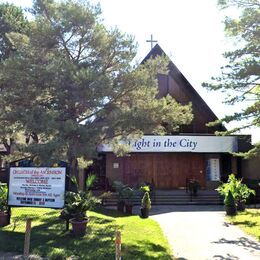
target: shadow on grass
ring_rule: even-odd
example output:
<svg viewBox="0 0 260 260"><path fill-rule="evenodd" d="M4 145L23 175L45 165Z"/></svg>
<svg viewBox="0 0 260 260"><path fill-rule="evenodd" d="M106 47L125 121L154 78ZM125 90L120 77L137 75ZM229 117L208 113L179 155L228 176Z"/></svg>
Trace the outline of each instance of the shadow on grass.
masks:
<svg viewBox="0 0 260 260"><path fill-rule="evenodd" d="M131 215L120 212L114 209L111 209L103 207L98 207L93 210L93 211L97 213L106 215L107 216L115 218L120 217L127 217L131 216Z"/></svg>
<svg viewBox="0 0 260 260"><path fill-rule="evenodd" d="M259 211L257 212L258 211L255 212L249 211L245 211L241 213L241 215L245 215L249 217L259 217Z"/></svg>
<svg viewBox="0 0 260 260"><path fill-rule="evenodd" d="M59 248L64 250L68 256L74 255L80 257L80 259L109 259L110 255L112 260L114 257L114 244L115 222L105 219L100 219L92 216L91 223L87 229L87 234L81 238L77 238L72 235L70 231L65 231L65 222L59 219L46 219L44 224L32 228L31 235L31 252L43 256L47 256L47 254L55 248ZM19 232L6 230L2 230L0 233L0 251L18 252L22 253L23 250L24 234Z"/></svg>
<svg viewBox="0 0 260 260"><path fill-rule="evenodd" d="M115 258L115 229L123 229L123 226L119 226L113 218L125 216L114 210L104 209L100 208L95 212L106 215L106 216L90 215L90 221L87 227L87 234L83 237L74 237L70 231L66 231L65 226L65 221L60 219L56 216L49 214L50 217L44 217L40 219L41 223L38 222L36 227L32 224L30 252L45 257L56 248L62 249L67 256L76 256L80 259L86 259L111 260ZM135 244L129 244L123 242L122 246L124 259L172 259L164 247L151 242L142 240ZM24 235L23 231L12 230L12 224L6 228L0 230L0 251L13 252L22 253L23 249ZM14 216L12 221L19 219ZM107 215L112 217L110 218L106 218ZM20 221L17 225L21 225Z"/></svg>
<svg viewBox="0 0 260 260"><path fill-rule="evenodd" d="M253 227L257 226L257 222L245 220L246 221L232 221L232 224L235 225L244 225L248 227Z"/></svg>
<svg viewBox="0 0 260 260"><path fill-rule="evenodd" d="M168 260L173 259L171 255L169 255L165 248L157 244L155 244L149 241L138 241L138 244L123 245L122 250L122 255L123 259L128 259L130 260L135 259L139 259L146 260L153 259ZM148 252L153 252L152 254Z"/></svg>

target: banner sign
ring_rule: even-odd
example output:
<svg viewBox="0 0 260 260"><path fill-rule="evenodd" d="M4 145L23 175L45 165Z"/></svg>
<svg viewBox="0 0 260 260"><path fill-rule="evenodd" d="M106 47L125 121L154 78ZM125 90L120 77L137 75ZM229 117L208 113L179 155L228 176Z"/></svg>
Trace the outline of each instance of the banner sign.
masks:
<svg viewBox="0 0 260 260"><path fill-rule="evenodd" d="M220 162L219 158L212 158L207 161L207 166L206 170L207 180L210 181L220 181Z"/></svg>
<svg viewBox="0 0 260 260"><path fill-rule="evenodd" d="M14 167L10 169L9 189L8 204L14 206L28 206L39 207L60 208L64 207L65 180L66 168L56 167L51 168L47 167Z"/></svg>
<svg viewBox="0 0 260 260"><path fill-rule="evenodd" d="M233 136L184 136L180 135L176 136L151 136L147 135L138 140L132 141L129 142L130 148L130 152L183 152L206 153L218 153L237 152L237 137ZM113 152L112 147L108 144L103 144L98 147L98 152Z"/></svg>

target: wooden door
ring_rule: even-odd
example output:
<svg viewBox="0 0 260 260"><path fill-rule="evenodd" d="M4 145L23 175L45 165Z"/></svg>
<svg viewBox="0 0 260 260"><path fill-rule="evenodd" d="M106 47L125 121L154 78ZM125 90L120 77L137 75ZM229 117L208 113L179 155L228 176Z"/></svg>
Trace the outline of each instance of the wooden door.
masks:
<svg viewBox="0 0 260 260"><path fill-rule="evenodd" d="M123 182L133 186L146 182L150 183L154 183L157 188L166 189L185 187L187 178L194 178L199 181L199 182L203 188L205 185L205 162L203 154L181 153L136 153L124 158L124 163Z"/></svg>

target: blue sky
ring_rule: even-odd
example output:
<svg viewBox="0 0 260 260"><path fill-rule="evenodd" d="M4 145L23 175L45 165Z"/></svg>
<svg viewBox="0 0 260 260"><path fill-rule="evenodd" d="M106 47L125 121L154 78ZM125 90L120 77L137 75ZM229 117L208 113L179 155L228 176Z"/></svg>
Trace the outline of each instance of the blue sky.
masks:
<svg viewBox="0 0 260 260"><path fill-rule="evenodd" d="M233 41L225 37L223 21L226 14L231 15L237 15L238 11L234 9L228 12L221 11L217 6L217 0L130 0L93 0L89 2L95 3L99 2L101 6L104 23L109 27L113 27L117 26L120 30L134 36L138 44L138 49L137 60L141 61L151 49L150 44L146 42L152 33L154 38L197 91L207 103L218 117L224 116L227 112L238 111L239 106L224 106L222 103L224 95L220 93L212 92L207 91L201 87L201 83L209 81L212 76L216 76L220 74L220 67L226 64L226 60L222 57L222 53L233 47ZM31 5L31 0L9 0L8 2L12 2L23 7L27 7ZM260 134L255 130L248 130L242 133L253 133L253 141L260 140ZM0 0L1 3L6 1Z"/></svg>

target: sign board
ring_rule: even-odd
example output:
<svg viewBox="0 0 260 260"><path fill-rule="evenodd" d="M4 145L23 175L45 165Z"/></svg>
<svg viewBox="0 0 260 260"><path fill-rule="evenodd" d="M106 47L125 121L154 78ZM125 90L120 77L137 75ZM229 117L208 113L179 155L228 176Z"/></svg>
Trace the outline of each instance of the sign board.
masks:
<svg viewBox="0 0 260 260"><path fill-rule="evenodd" d="M129 141L130 152L183 152L206 153L218 153L237 152L237 137L233 136L184 136L180 135L176 136L151 136L147 135L138 140ZM112 146L108 144L103 144L98 147L98 152L113 152Z"/></svg>
<svg viewBox="0 0 260 260"><path fill-rule="evenodd" d="M220 181L220 163L218 158L211 158L213 159L209 159L207 163L207 179L210 181Z"/></svg>
<svg viewBox="0 0 260 260"><path fill-rule="evenodd" d="M52 168L52 167L14 167L10 168L9 189L8 204L14 206L29 206L38 207L61 208L64 206L65 180L66 168L56 167Z"/></svg>

